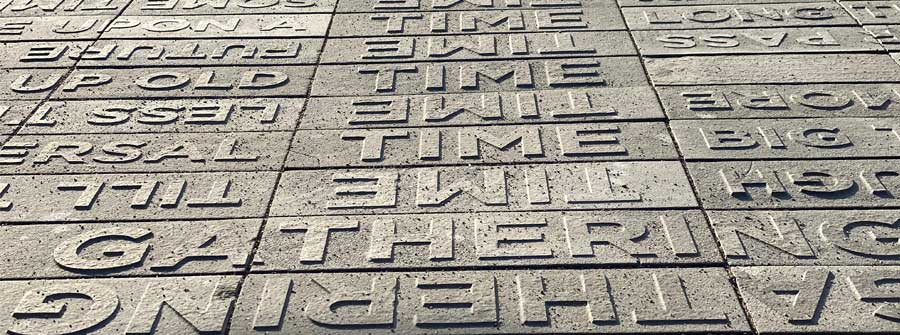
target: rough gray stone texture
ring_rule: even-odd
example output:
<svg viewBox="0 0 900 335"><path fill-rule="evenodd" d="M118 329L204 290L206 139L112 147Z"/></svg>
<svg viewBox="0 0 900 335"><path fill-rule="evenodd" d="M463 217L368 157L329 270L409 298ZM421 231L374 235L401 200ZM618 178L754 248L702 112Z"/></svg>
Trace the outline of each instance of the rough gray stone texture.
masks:
<svg viewBox="0 0 900 335"><path fill-rule="evenodd" d="M15 135L0 147L0 174L112 173L123 172L192 172L215 171L280 171L291 137L291 132L233 132L229 133L209 133L200 135L184 133L174 134L120 134L72 135Z"/></svg>
<svg viewBox="0 0 900 335"><path fill-rule="evenodd" d="M78 67L91 67L104 68L114 67L185 66L257 65L261 66L315 64L318 55L321 51L324 40L319 38L304 38L302 39L245 39L223 40L198 39L184 40L99 40L84 52L69 56L79 60ZM57 60L46 57L40 61L53 62Z"/></svg>
<svg viewBox="0 0 900 335"><path fill-rule="evenodd" d="M645 123L562 124L550 125L469 126L465 127L368 129L339 130L298 130L285 166L289 168L302 168L461 165L557 162L677 159L678 155L663 122Z"/></svg>
<svg viewBox="0 0 900 335"><path fill-rule="evenodd" d="M47 97L57 85L63 81L67 73L67 69L0 69L0 100L40 100Z"/></svg>
<svg viewBox="0 0 900 335"><path fill-rule="evenodd" d="M88 331L93 334L153 333L168 334L183 334L195 332L221 333L225 326L231 307L234 303L241 278L237 276L193 276L191 277L98 279L5 281L0 284L0 290L5 298L0 307L0 328L5 332L25 334L56 334Z"/></svg>
<svg viewBox="0 0 900 335"><path fill-rule="evenodd" d="M845 27L809 28L798 28L731 29L675 30L636 31L632 33L642 56L690 55L766 54L795 53L873 52L882 51L882 47L876 39L860 27Z"/></svg>
<svg viewBox="0 0 900 335"><path fill-rule="evenodd" d="M704 6L684 6L632 8L625 8L621 9L629 28L633 30L707 29L714 28L750 28L783 27L826 26L854 25L858 23L836 2L826 2L806 3L752 4L728 4Z"/></svg>
<svg viewBox="0 0 900 335"><path fill-rule="evenodd" d="M900 8L896 1L840 1L841 5L856 19L861 23L865 25L880 24L895 24L900 23Z"/></svg>
<svg viewBox="0 0 900 335"><path fill-rule="evenodd" d="M231 333L276 333L417 334L469 334L473 333L522 334L598 333L602 332L649 333L660 331L745 331L749 328L724 270L715 268L692 268L688 269L662 269L538 271L490 271L371 273L251 275L242 290L232 322ZM356 301L356 308L334 309Z"/></svg>
<svg viewBox="0 0 900 335"><path fill-rule="evenodd" d="M455 214L352 216L279 217L269 219L253 264L253 271L307 271L396 268L409 269L452 268L472 269L482 267L535 266L571 264L583 265L690 264L714 264L722 261L703 215L698 211L591 211L585 212L469 213Z"/></svg>
<svg viewBox="0 0 900 335"><path fill-rule="evenodd" d="M4 244L18 247L0 249L0 279L15 279L66 277L86 277L187 274L233 273L249 267L249 255L262 221L261 219L247 220L195 221L139 222L123 222L72 224L8 225L0 228L0 239Z"/></svg>
<svg viewBox="0 0 900 335"><path fill-rule="evenodd" d="M350 96L443 93L531 91L538 89L563 89L601 87L623 88L648 85L638 57L610 57L600 58L466 62L411 63L343 65L322 65L318 67L311 96Z"/></svg>
<svg viewBox="0 0 900 335"><path fill-rule="evenodd" d="M830 160L808 161L743 161L688 163L688 168L703 206L708 209L771 209L794 208L841 208L846 209L891 207L900 205L897 195L900 180L896 177L900 171L897 160L882 159L878 160Z"/></svg>
<svg viewBox="0 0 900 335"><path fill-rule="evenodd" d="M617 11L615 1L611 0L515 0L511 1L483 0L343 0L338 3L337 13L360 12L394 12L417 11L430 11L441 12L467 10L476 10L480 11L501 10L561 8L573 8L588 7L601 8L608 11Z"/></svg>
<svg viewBox="0 0 900 335"><path fill-rule="evenodd" d="M511 33L443 36L401 36L358 38L339 38L329 39L322 56L321 63L326 64L378 63L392 63L414 61L446 61L514 59L559 58L638 55L632 44L627 31L577 32L536 33Z"/></svg>
<svg viewBox="0 0 900 335"><path fill-rule="evenodd" d="M564 122L594 122L660 119L664 117L651 86L637 87L545 90L516 92L475 93L420 95L394 95L390 96L315 98L308 99L308 106L301 120L300 129L366 129L390 127L525 124Z"/></svg>
<svg viewBox="0 0 900 335"><path fill-rule="evenodd" d="M49 41L72 40L93 40L97 38L115 16L113 15L66 16L15 17L7 17L3 14L0 18L0 41L4 42L25 41Z"/></svg>
<svg viewBox="0 0 900 335"><path fill-rule="evenodd" d="M141 174L34 175L0 176L0 222L49 222L107 220L191 219L261 217L276 183L277 172L217 172L211 173Z"/></svg>
<svg viewBox="0 0 900 335"><path fill-rule="evenodd" d="M299 98L245 98L241 99L189 99L167 100L131 100L121 99L113 100L49 101L42 103L33 114L25 118L26 110L30 111L37 102L1 102L0 106L13 106L8 115L0 115L0 133L3 125L13 126L24 124L18 134L98 134L121 133L211 133L253 131L293 131L306 99Z"/></svg>
<svg viewBox="0 0 900 335"><path fill-rule="evenodd" d="M895 117L900 114L900 86L893 84L788 84L784 85L750 85L657 87L661 101L670 119L712 119L751 118L755 119L774 118L818 118L847 117Z"/></svg>
<svg viewBox="0 0 900 335"><path fill-rule="evenodd" d="M139 16L143 15L156 16L216 15L257 14L291 14L314 13L329 13L333 12L337 0L237 0L215 1L173 0L133 0L125 10L123 15Z"/></svg>
<svg viewBox="0 0 900 335"><path fill-rule="evenodd" d="M645 63L650 80L657 85L697 85L720 84L778 84L895 82L900 81L900 68L888 54L816 54L814 55L752 55L730 56L692 56L681 58L648 58Z"/></svg>
<svg viewBox="0 0 900 335"><path fill-rule="evenodd" d="M39 102L37 101L0 101L0 135L12 134L19 126L25 122L34 109L38 106Z"/></svg>
<svg viewBox="0 0 900 335"><path fill-rule="evenodd" d="M625 30L625 25L620 15L614 10L598 7L577 7L573 8L522 9L491 11L404 12L338 14L333 17L334 24L329 32L329 37L402 36L492 33L535 32L611 30Z"/></svg>
<svg viewBox="0 0 900 335"><path fill-rule="evenodd" d="M743 266L778 265L897 265L900 261L900 254L891 238L892 232L897 229L900 218L900 210L818 210L814 211L711 211L707 212L719 242L730 265Z"/></svg>
<svg viewBox="0 0 900 335"><path fill-rule="evenodd" d="M754 4L758 5L782 3L809 3L823 2L820 0L618 0L618 4L622 7L640 7L671 6L689 6L712 5L748 4Z"/></svg>
<svg viewBox="0 0 900 335"><path fill-rule="evenodd" d="M243 67L203 67L96 69L83 68L74 70L62 83L52 96L57 99L100 99L123 98L157 98L246 97L250 98L265 97L303 97L306 93L314 70L314 66L288 66L270 67L247 66Z"/></svg>
<svg viewBox="0 0 900 335"><path fill-rule="evenodd" d="M8 69L15 68L66 68L74 66L78 59L78 55L91 43L88 41L60 41L58 42L18 42L0 43L0 68Z"/></svg>
<svg viewBox="0 0 900 335"><path fill-rule="evenodd" d="M117 15L126 7L129 1L125 0L4 0L0 5L0 17L30 17L53 16L84 16L107 15Z"/></svg>
<svg viewBox="0 0 900 335"><path fill-rule="evenodd" d="M690 191L690 187L679 163L672 161L630 162L510 165L487 167L439 167L363 170L291 171L283 173L269 215L277 216L374 213L379 214L454 212L553 210L640 208L683 208L695 206L696 202Z"/></svg>
<svg viewBox="0 0 900 335"><path fill-rule="evenodd" d="M893 52L900 51L900 25L870 25L863 28L868 32L887 50Z"/></svg>
<svg viewBox="0 0 900 335"><path fill-rule="evenodd" d="M789 332L846 332L883 334L896 332L898 310L895 302L896 290L894 284L900 275L900 267L744 267L734 268L740 294L746 305L755 327L762 333Z"/></svg>
<svg viewBox="0 0 900 335"><path fill-rule="evenodd" d="M671 121L670 126L684 158L690 160L733 159L747 160L752 159L800 159L823 158L867 158L896 157L900 146L900 118L818 118L816 119L766 119L744 120L713 120Z"/></svg>
<svg viewBox="0 0 900 335"><path fill-rule="evenodd" d="M270 15L252 14L245 15L207 15L185 16L120 16L111 21L102 34L101 39L167 39L218 38L271 38L324 37L332 16L327 14L274 14Z"/></svg>

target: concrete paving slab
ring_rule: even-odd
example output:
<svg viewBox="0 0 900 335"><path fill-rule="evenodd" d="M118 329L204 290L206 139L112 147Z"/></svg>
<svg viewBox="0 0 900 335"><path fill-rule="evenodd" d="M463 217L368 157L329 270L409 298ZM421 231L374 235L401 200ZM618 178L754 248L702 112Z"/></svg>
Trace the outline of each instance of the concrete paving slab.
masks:
<svg viewBox="0 0 900 335"><path fill-rule="evenodd" d="M91 42L87 41L61 41L57 42L18 42L0 43L0 68L12 69L21 68L69 68L74 66L78 59L78 57Z"/></svg>
<svg viewBox="0 0 900 335"><path fill-rule="evenodd" d="M17 222L56 222L110 220L198 219L262 217L276 181L277 172L217 172L211 173L140 174L29 175L0 176L0 189L4 190L0 199L0 220L8 223Z"/></svg>
<svg viewBox="0 0 900 335"><path fill-rule="evenodd" d="M619 7L644 7L667 6L688 6L711 5L749 4L754 4L759 5L766 4L789 3L823 2L820 0L618 0Z"/></svg>
<svg viewBox="0 0 900 335"><path fill-rule="evenodd" d="M719 242L730 265L743 266L781 265L788 266L813 265L897 265L900 261L900 254L890 237L900 221L900 210L818 210L810 211L707 211Z"/></svg>
<svg viewBox="0 0 900 335"><path fill-rule="evenodd" d="M891 24L900 23L900 8L896 1L840 1L841 5L856 19L862 24L866 25L879 24Z"/></svg>
<svg viewBox="0 0 900 335"><path fill-rule="evenodd" d="M747 85L668 87L657 87L661 101L669 117L673 119L778 118L864 117L896 117L900 114L900 87L894 84L788 84L786 85Z"/></svg>
<svg viewBox="0 0 900 335"><path fill-rule="evenodd" d="M270 14L333 13L337 0L241 0L207 1L185 0L136 0L131 2L125 11L123 15L136 16L146 15L151 16L217 15Z"/></svg>
<svg viewBox="0 0 900 335"><path fill-rule="evenodd" d="M893 82L900 81L900 68L888 54L817 54L815 55L752 55L730 56L692 56L680 58L648 58L645 63L650 80L657 85L698 85L721 84L788 84L811 83L848 83Z"/></svg>
<svg viewBox="0 0 900 335"><path fill-rule="evenodd" d="M695 188L705 209L731 209L848 208L852 209L894 207L900 205L897 195L899 173L897 160L884 159L880 160L826 160L804 161L741 161L688 163L688 169L695 183Z"/></svg>
<svg viewBox="0 0 900 335"><path fill-rule="evenodd" d="M68 73L68 69L0 69L0 100L42 100L49 96L55 87L64 80Z"/></svg>
<svg viewBox="0 0 900 335"><path fill-rule="evenodd" d="M79 67L95 67L99 68L120 67L151 67L193 66L256 65L261 66L315 64L322 47L324 40L319 38L287 39L253 39L231 40L200 39L182 40L99 40L76 57Z"/></svg>
<svg viewBox="0 0 900 335"><path fill-rule="evenodd" d="M432 11L441 12L467 10L485 11L490 10L501 10L561 8L583 8L587 7L600 8L610 11L617 11L615 1L611 0L525 0L505 1L483 0L347 0L338 2L337 13L368 12L394 12L417 11Z"/></svg>
<svg viewBox="0 0 900 335"><path fill-rule="evenodd" d="M645 56L760 54L804 53L878 52L884 51L879 42L861 27L845 27L809 28L798 28L731 29L675 30L636 31L632 32L641 54Z"/></svg>
<svg viewBox="0 0 900 335"><path fill-rule="evenodd" d="M864 158L897 157L900 147L900 133L895 130L894 124L900 125L900 118L873 118L869 119L853 118L823 118L821 119L780 119L671 121L671 129L684 158L689 160L756 159L856 158Z"/></svg>
<svg viewBox="0 0 900 335"><path fill-rule="evenodd" d="M155 98L220 98L243 97L253 98L262 97L305 97L314 70L313 66L288 66L265 68L254 66L245 67L215 67L99 69L85 68L74 70L55 92L53 96L58 99L109 99L130 98L134 99Z"/></svg>
<svg viewBox="0 0 900 335"><path fill-rule="evenodd" d="M399 95L368 97L358 97L310 98L299 129L366 129L411 126L495 125L512 124L533 124L563 122L597 122L635 120L660 120L664 115L651 86L638 87L544 90L519 92L437 94L433 95Z"/></svg>
<svg viewBox="0 0 900 335"><path fill-rule="evenodd" d="M863 28L886 49L891 52L900 51L900 25L868 25Z"/></svg>
<svg viewBox="0 0 900 335"><path fill-rule="evenodd" d="M321 64L388 63L419 61L446 61L479 60L558 58L616 56L633 56L638 54L632 45L630 36L627 31L577 32L488 34L441 36L413 36L354 38L337 38L329 39L321 59Z"/></svg>
<svg viewBox="0 0 900 335"><path fill-rule="evenodd" d="M104 279L7 281L0 283L0 290L6 298L0 306L0 313L5 316L0 320L0 329L7 332L51 334L87 330L95 334L150 333L180 334L194 332L222 332L237 294L240 281L240 276L194 276L188 277L153 278L126 278Z"/></svg>
<svg viewBox="0 0 900 335"><path fill-rule="evenodd" d="M663 122L647 123L629 123L530 125L446 127L434 128L403 128L360 130L297 130L285 167L298 168L409 166L502 164L521 163L639 160L657 160L678 159L678 154Z"/></svg>
<svg viewBox="0 0 900 335"><path fill-rule="evenodd" d="M0 3L0 17L28 17L51 16L84 16L107 15L117 15L126 7L129 1L125 0L5 0Z"/></svg>
<svg viewBox="0 0 900 335"><path fill-rule="evenodd" d="M0 174L110 173L125 172L194 172L217 171L276 171L281 169L292 134L288 132L234 132L230 133L211 133L200 136L185 133L171 134L18 135L12 137L0 147Z"/></svg>
<svg viewBox="0 0 900 335"><path fill-rule="evenodd" d="M13 134L17 128L27 120L32 112L37 108L39 101L0 101L0 135L4 135Z"/></svg>
<svg viewBox="0 0 900 335"><path fill-rule="evenodd" d="M102 39L167 39L222 38L267 38L324 37L331 18L330 14L286 14L270 15L248 14L246 15L224 15L170 16L166 15L154 16L120 16L111 21L109 25L103 32Z"/></svg>
<svg viewBox="0 0 900 335"><path fill-rule="evenodd" d="M309 271L367 269L437 269L450 268L465 269L495 267L560 265L716 264L722 261L702 213L697 211L592 211L584 212L470 213L458 214L351 216L287 217L269 218L253 264L253 271Z"/></svg>
<svg viewBox="0 0 900 335"><path fill-rule="evenodd" d="M713 28L750 28L828 26L854 26L858 23L836 2L826 2L806 3L750 4L727 4L703 6L670 6L635 8L622 8L622 12L630 30L708 29Z"/></svg>
<svg viewBox="0 0 900 335"><path fill-rule="evenodd" d="M290 171L283 174L271 207L270 215L281 216L338 214L343 215L369 213L382 214L498 211L563 210L627 209L640 208L684 208L696 206L696 202L689 190L689 185L679 162L630 162L547 164L523 166L465 167L440 167L389 169L308 171Z"/></svg>
<svg viewBox="0 0 900 335"><path fill-rule="evenodd" d="M426 334L470 334L474 332L487 332L496 334L625 333L650 333L662 330L677 332L740 331L749 329L724 270L716 268L685 269L584 270L556 271L498 271L369 273L274 275L250 275L235 309L231 333L322 333L373 334L409 333ZM346 301L360 301L356 309L331 309L336 305L343 306ZM365 324L356 321L365 316Z"/></svg>
<svg viewBox="0 0 900 335"><path fill-rule="evenodd" d="M404 12L338 14L334 15L332 28L329 32L329 37L405 36L495 33L574 31L615 30L625 30L625 25L620 15L614 9L591 7L577 8L524 9L489 11Z"/></svg>
<svg viewBox="0 0 900 335"><path fill-rule="evenodd" d="M735 268L735 274L740 292L756 328L765 333L804 332L849 332L885 334L896 331L897 307L895 303L897 293L894 286L882 283L894 283L900 275L900 267L749 267Z"/></svg>
<svg viewBox="0 0 900 335"><path fill-rule="evenodd" d="M618 88L648 85L637 57L609 57L605 58L590 58L542 60L418 63L341 65L323 65L318 67L311 96L349 96L442 93L528 91L544 89L606 87Z"/></svg>
<svg viewBox="0 0 900 335"><path fill-rule="evenodd" d="M9 279L154 275L218 274L233 273L249 267L249 255L255 238L262 224L262 219L246 220L194 221L138 222L124 222L73 224L10 225L0 228L0 241L19 247L0 250L0 278ZM23 255L22 250L30 251Z"/></svg>
<svg viewBox="0 0 900 335"><path fill-rule="evenodd" d="M93 40L97 38L115 16L113 15L93 15L89 16L48 16L26 17L10 17L0 16L0 42L33 41L58 41Z"/></svg>
<svg viewBox="0 0 900 335"><path fill-rule="evenodd" d="M105 100L49 101L45 102L26 120L27 115L11 114L0 118L0 123L12 126L24 124L18 134L100 134L123 133L212 133L254 131L293 131L305 103L305 99L270 98L245 98L243 99L194 99L172 100L135 100L119 99L112 101ZM16 106L20 105L25 106L24 102L15 102Z"/></svg>

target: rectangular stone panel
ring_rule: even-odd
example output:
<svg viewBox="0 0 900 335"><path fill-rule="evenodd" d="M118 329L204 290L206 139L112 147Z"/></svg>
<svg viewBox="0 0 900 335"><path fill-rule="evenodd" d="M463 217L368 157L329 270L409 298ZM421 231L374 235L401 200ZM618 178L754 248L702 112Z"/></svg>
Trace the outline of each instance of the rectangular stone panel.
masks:
<svg viewBox="0 0 900 335"><path fill-rule="evenodd" d="M105 15L117 15L126 7L129 2L128 0L2 0L0 3L0 17L29 17L52 16L82 16Z"/></svg>
<svg viewBox="0 0 900 335"><path fill-rule="evenodd" d="M617 11L615 1L608 0L492 0L343 0L338 3L337 13L360 12L394 12L417 11L449 11L472 10L515 10L519 9L580 8L588 7L601 8L610 11Z"/></svg>
<svg viewBox="0 0 900 335"><path fill-rule="evenodd" d="M3 332L26 334L83 333L99 334L148 333L180 334L195 333L222 333L234 303L241 280L241 276L194 276L186 277L91 279L77 279L5 281L0 284L0 290L5 297L0 307L0 328Z"/></svg>
<svg viewBox="0 0 900 335"><path fill-rule="evenodd" d="M291 132L247 132L241 133L215 133L195 134L189 133L167 134L28 135L15 135L0 147L0 174L104 173L127 172L191 172L214 171L271 171L280 170L291 139Z"/></svg>
<svg viewBox="0 0 900 335"><path fill-rule="evenodd" d="M825 28L776 28L752 29L681 30L668 30L636 31L632 33L642 55L647 56L691 55L763 54L798 53L872 52L883 51L877 40L860 27L827 27Z"/></svg>
<svg viewBox="0 0 900 335"><path fill-rule="evenodd" d="M762 333L778 333L825 332L886 334L896 332L898 309L896 302L900 296L896 288L897 278L900 278L900 266L884 267L744 267L734 268L740 294L756 329Z"/></svg>
<svg viewBox="0 0 900 335"><path fill-rule="evenodd" d="M244 99L189 99L167 100L112 100L46 101L30 117L26 114L19 116L0 116L0 130L4 123L12 125L24 124L18 134L99 134L122 133L214 133L252 131L293 131L306 99L266 98L246 98ZM0 110L4 103L0 101Z"/></svg>
<svg viewBox="0 0 900 335"><path fill-rule="evenodd" d="M285 66L264 68L249 66L245 67L212 67L100 69L82 68L74 70L54 93L54 97L58 99L161 98L166 97L184 98L221 97L301 97L306 95L313 72L314 66Z"/></svg>
<svg viewBox="0 0 900 335"><path fill-rule="evenodd" d="M764 4L787 3L793 3L822 2L822 0L618 0L618 4L622 7L640 7L645 6L649 7L654 6L684 6L707 5L719 5L742 4L755 4L759 5Z"/></svg>
<svg viewBox="0 0 900 335"><path fill-rule="evenodd" d="M814 211L709 211L708 215L729 264L743 266L778 265L900 265L900 251L892 237L900 226L900 210L818 210Z"/></svg>
<svg viewBox="0 0 900 335"><path fill-rule="evenodd" d="M900 151L900 118L821 118L817 119L780 119L671 121L670 126L684 158L690 160L737 159L743 160L757 159L849 158L867 158L896 157Z"/></svg>
<svg viewBox="0 0 900 335"><path fill-rule="evenodd" d="M693 119L764 118L808 118L831 117L900 117L900 86L893 84L795 84L793 85L747 85L668 87L658 87L659 97L670 119Z"/></svg>
<svg viewBox="0 0 900 335"><path fill-rule="evenodd" d="M697 85L720 84L785 84L808 83L847 83L892 82L900 81L900 68L888 54L809 54L807 55L752 55L730 56L691 56L679 58L647 58L645 63L648 74L652 82L657 85Z"/></svg>
<svg viewBox="0 0 900 335"><path fill-rule="evenodd" d="M0 101L0 135L12 134L24 122L40 103L37 101Z"/></svg>
<svg viewBox="0 0 900 335"><path fill-rule="evenodd" d="M53 90L57 84L61 83L68 73L68 69L0 69L0 100L40 100L46 98Z"/></svg>
<svg viewBox="0 0 900 335"><path fill-rule="evenodd" d="M900 25L870 25L863 28L869 33L886 49L891 52L895 52L900 51Z"/></svg>
<svg viewBox="0 0 900 335"><path fill-rule="evenodd" d="M717 162L687 163L692 178L705 209L725 209L836 208L868 208L891 207L900 205L897 195L900 185L900 169L897 160L884 159L880 160L844 160Z"/></svg>
<svg viewBox="0 0 900 335"><path fill-rule="evenodd" d="M856 19L862 24L866 25L879 24L896 24L900 23L900 5L895 1L840 1L841 5Z"/></svg>
<svg viewBox="0 0 900 335"><path fill-rule="evenodd" d="M581 8L518 9L487 11L399 12L375 13L336 14L333 19L334 23L329 32L329 37L407 36L490 33L541 32L567 31L622 30L626 28L619 13L615 9L591 7Z"/></svg>
<svg viewBox="0 0 900 335"><path fill-rule="evenodd" d="M301 120L300 129L365 129L410 126L494 125L513 124L528 124L562 122L593 122L660 119L664 117L653 89L648 86L637 87L545 90L524 92L468 93L421 95L401 95L369 97L308 98L308 107ZM443 109L444 113L433 113Z"/></svg>
<svg viewBox="0 0 900 335"><path fill-rule="evenodd" d="M582 212L475 213L455 214L360 216L284 217L269 219L253 264L253 271L309 271L398 268L407 269L504 267L515 266L579 265L698 264L712 264L722 261L702 214L698 211L593 211Z"/></svg>
<svg viewBox="0 0 900 335"><path fill-rule="evenodd" d="M75 57L79 60L78 66L106 68L110 67L159 66L211 66L234 65L282 65L315 64L322 47L323 39L315 38L304 38L302 39L244 39L240 40L220 39L162 40L100 40ZM55 61L47 57L46 61Z"/></svg>
<svg viewBox="0 0 900 335"><path fill-rule="evenodd" d="M671 161L639 162L541 164L524 166L460 167L436 167L396 169L288 171L283 174L270 213L274 216L344 214L385 214L494 211L511 211L640 208L679 208L694 207L696 203L679 162Z"/></svg>
<svg viewBox="0 0 900 335"><path fill-rule="evenodd" d="M61 41L57 42L18 42L0 43L0 68L65 68L74 66L78 59L78 55L92 42L86 41Z"/></svg>
<svg viewBox="0 0 900 335"><path fill-rule="evenodd" d="M481 126L426 128L359 129L347 130L297 130L286 167L293 168L411 166L494 164L593 161L678 159L678 154L663 122L647 123L627 123Z"/></svg>
<svg viewBox="0 0 900 335"><path fill-rule="evenodd" d="M9 225L0 228L0 240L7 246L0 251L0 279L16 279L64 277L92 277L144 275L233 273L249 267L248 258L261 225L261 219L251 220L131 222L72 224Z"/></svg>
<svg viewBox="0 0 900 335"><path fill-rule="evenodd" d="M329 13L333 12L337 0L277 0L273 1L261 0L226 0L206 1L184 0L134 0L130 4L123 14L131 16L173 16L200 15L271 14Z"/></svg>
<svg viewBox="0 0 900 335"><path fill-rule="evenodd" d="M603 58L466 62L411 63L346 65L324 65L318 67L311 95L316 96L349 96L444 93L523 91L532 91L536 89L566 89L600 87L618 88L648 85L638 57L611 57Z"/></svg>
<svg viewBox="0 0 900 335"><path fill-rule="evenodd" d="M629 28L633 30L707 29L714 28L745 28L788 27L857 25L856 21L836 2L826 2L809 3L749 4L727 4L704 6L683 6L628 8L622 8L622 12Z"/></svg>
<svg viewBox="0 0 900 335"><path fill-rule="evenodd" d="M632 44L631 38L626 31L586 32L577 32L487 34L442 36L410 36L355 38L334 38L328 40L322 56L322 64L377 63L419 61L441 61L551 58L558 58L638 55Z"/></svg>
<svg viewBox="0 0 900 335"><path fill-rule="evenodd" d="M234 218L261 217L265 211L276 182L277 172L218 172L210 173L46 175L0 176L0 222L47 222L109 220L138 220Z"/></svg>
<svg viewBox="0 0 900 335"><path fill-rule="evenodd" d="M222 38L267 38L324 37L331 19L331 14L274 14L270 15L252 14L245 15L206 15L184 16L120 16L114 19L104 31L101 39L167 39Z"/></svg>
<svg viewBox="0 0 900 335"><path fill-rule="evenodd" d="M747 331L749 327L723 268L690 268L684 269L472 271L450 272L406 272L250 275L243 288L235 310L231 333L323 334L340 332L350 334L466 334L481 333L504 334L627 333ZM352 303L353 307L335 308Z"/></svg>
<svg viewBox="0 0 900 335"><path fill-rule="evenodd" d="M29 17L0 17L0 41L4 42L27 41L56 41L79 40L93 40L97 38L110 22L114 16L110 15L102 16L51 16Z"/></svg>

